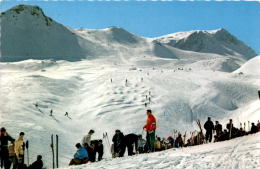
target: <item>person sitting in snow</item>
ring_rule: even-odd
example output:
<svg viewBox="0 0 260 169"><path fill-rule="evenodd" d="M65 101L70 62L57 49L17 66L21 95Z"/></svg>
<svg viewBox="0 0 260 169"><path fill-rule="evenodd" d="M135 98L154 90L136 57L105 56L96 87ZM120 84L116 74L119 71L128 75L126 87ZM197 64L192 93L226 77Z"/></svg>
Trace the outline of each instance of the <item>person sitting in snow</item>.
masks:
<svg viewBox="0 0 260 169"><path fill-rule="evenodd" d="M28 169L42 169L43 168L43 164L42 157L43 156L39 155L37 156L37 160L28 167Z"/></svg>
<svg viewBox="0 0 260 169"><path fill-rule="evenodd" d="M80 143L78 143L74 146L77 148L77 152L74 154L74 158L70 161L69 165L78 165L86 163L88 159L88 153L85 148L82 147Z"/></svg>

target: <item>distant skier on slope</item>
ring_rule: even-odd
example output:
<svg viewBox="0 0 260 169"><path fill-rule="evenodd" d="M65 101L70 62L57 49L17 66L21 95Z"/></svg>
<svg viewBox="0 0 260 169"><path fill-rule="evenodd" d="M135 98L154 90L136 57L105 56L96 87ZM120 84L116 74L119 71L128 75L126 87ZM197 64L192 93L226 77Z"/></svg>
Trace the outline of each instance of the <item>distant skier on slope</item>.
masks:
<svg viewBox="0 0 260 169"><path fill-rule="evenodd" d="M208 117L208 121L206 121L204 125L204 129L206 130L206 141L209 142L207 141L211 142L212 138L212 134L214 129L214 125L213 122L212 122L210 117Z"/></svg>
<svg viewBox="0 0 260 169"><path fill-rule="evenodd" d="M156 125L156 120L152 113L152 112L149 108L147 111L147 120L146 125L142 128L145 129L147 132L147 139L148 151L153 152L155 151L155 146L154 148L155 140L155 131L157 126Z"/></svg>

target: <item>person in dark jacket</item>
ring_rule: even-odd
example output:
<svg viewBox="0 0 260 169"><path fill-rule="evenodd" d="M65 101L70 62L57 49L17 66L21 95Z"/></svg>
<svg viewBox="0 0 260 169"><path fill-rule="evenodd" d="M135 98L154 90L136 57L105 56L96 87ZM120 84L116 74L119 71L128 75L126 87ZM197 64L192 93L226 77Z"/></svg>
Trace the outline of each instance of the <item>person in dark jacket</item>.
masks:
<svg viewBox="0 0 260 169"><path fill-rule="evenodd" d="M230 119L228 125L227 123L226 128L227 130L229 135L229 139L231 139L233 135L233 132L234 128L232 119Z"/></svg>
<svg viewBox="0 0 260 169"><path fill-rule="evenodd" d="M127 148L128 152L129 157L130 156L134 155L133 150L133 143L135 146L135 152L137 152L138 148L138 135L131 133L132 134L125 135L124 138L124 144Z"/></svg>
<svg viewBox="0 0 260 169"><path fill-rule="evenodd" d="M215 124L215 128L214 128L216 132L216 135L219 136L222 132L222 125L218 123L220 122L216 121Z"/></svg>
<svg viewBox="0 0 260 169"><path fill-rule="evenodd" d="M253 123L251 123L252 127L251 125L251 134L259 132L258 131L258 127Z"/></svg>
<svg viewBox="0 0 260 169"><path fill-rule="evenodd" d="M206 121L204 125L204 129L206 130L206 141L209 142L207 141L211 142L212 138L212 134L214 129L214 125L213 122L212 122L210 117L208 117L208 121Z"/></svg>
<svg viewBox="0 0 260 169"><path fill-rule="evenodd" d="M96 145L96 150L98 154L98 161L101 161L104 153L104 148L103 147L102 140L99 140L97 146Z"/></svg>
<svg viewBox="0 0 260 169"><path fill-rule="evenodd" d="M42 157L43 156L39 155L37 156L37 160L28 167L28 169L42 169L43 168L43 164Z"/></svg>
<svg viewBox="0 0 260 169"><path fill-rule="evenodd" d="M123 157L125 150L124 140L124 136L122 132L120 130L116 130L112 140L114 144L114 152L116 157Z"/></svg>
<svg viewBox="0 0 260 169"><path fill-rule="evenodd" d="M1 164L1 168L8 169L9 167L9 154L8 145L8 141L12 142L16 140L14 139L7 133L5 128L3 126L0 131L1 132L0 135L0 152Z"/></svg>

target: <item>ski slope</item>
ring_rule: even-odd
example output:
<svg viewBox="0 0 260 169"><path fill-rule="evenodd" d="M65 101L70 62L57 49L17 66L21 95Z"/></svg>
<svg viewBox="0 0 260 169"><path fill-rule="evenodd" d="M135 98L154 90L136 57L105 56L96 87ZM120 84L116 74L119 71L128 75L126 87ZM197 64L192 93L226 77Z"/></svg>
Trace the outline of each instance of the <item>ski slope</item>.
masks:
<svg viewBox="0 0 260 169"><path fill-rule="evenodd" d="M209 116L225 125L229 118L234 118L235 125L239 127L239 122L256 121L260 118L259 110L260 106L257 91L260 87L259 58L250 48L222 29L211 31L196 31L174 35L175 39L170 34L164 37L154 38L139 37L121 28L113 27L101 30L78 29L74 30L56 22L47 17L40 8L33 6L17 6L1 14L2 25L0 75L0 125L6 127L11 136L17 138L19 132L24 131L30 143L30 161L34 160L38 154L42 154L46 167L51 168L51 159L50 138L51 134L58 134L60 138L60 166L65 168L75 151L74 145L91 129L96 130L93 139L102 139L103 132L107 132L110 140L116 129L120 129L124 134L132 133L141 134L143 125L146 121L146 109L151 107L158 121L157 135L161 137L171 136L174 128L184 133L198 129L194 121L199 119L203 122ZM217 51L199 51L194 40L202 39L216 42L212 45L201 46L205 49L217 47ZM169 44L172 39L182 42L188 39L189 43L184 45L187 49L182 46L176 46ZM238 46L221 46L226 41L231 44L230 40L235 41ZM109 147L105 143L105 157L110 161ZM158 163L158 158L151 161L147 159L141 160L154 165ZM252 143L245 141L246 136L240 141L245 143L245 147ZM148 107L144 106L150 96L151 102ZM69 113L70 119L64 116L65 112ZM118 159L110 164L112 165L122 160ZM53 116L50 116L50 110L53 110ZM255 166L254 162L247 166ZM166 156L163 151L162 158ZM230 53L226 53L226 47ZM181 161L181 166L185 166ZM29 36L33 38L24 37Z"/></svg>
<svg viewBox="0 0 260 169"><path fill-rule="evenodd" d="M88 60L78 62L29 60L20 62L6 63L0 63L1 92L0 102L1 110L1 125L6 127L13 137L17 137L20 131L25 131L26 139L30 140L31 162L37 154L42 154L46 165L51 166L50 134L58 134L60 138L60 166L66 166L75 151L74 147L75 143L80 142L83 136L92 128L96 131L92 139L102 138L103 132L108 132L109 138L111 139L115 129L120 129L124 134L131 133L141 134L146 118L144 103L148 101L145 96L151 97L151 103L147 107L152 109L158 121L157 135L161 137L172 135L172 130L176 129L183 132L198 129L194 121L200 118L203 123L208 116L225 124L229 118L234 118L235 125L239 127L239 122L255 121L260 118L258 111L260 107L257 92L260 87L260 75L240 75L236 73L229 73L210 70L206 68L201 70L193 65L180 65L173 60L153 58L143 60L139 59L137 64L132 60L127 63L116 63L100 59L88 61ZM110 157L108 147L105 143L105 158ZM69 112L70 119L64 116L65 112ZM51 108L53 112L53 117L49 116ZM39 109L34 106L37 102ZM127 77L128 83L124 84ZM150 63L162 63L156 65ZM255 105L252 109L250 105ZM182 70L178 70L181 66Z"/></svg>
<svg viewBox="0 0 260 169"><path fill-rule="evenodd" d="M207 144L191 147L175 149L171 149L164 151L153 153L147 154L143 154L130 157L119 158L111 160L105 160L100 162L94 163L90 163L80 166L73 167L69 167L69 169L104 169L102 168L111 169L173 169L209 169L247 169L260 168L260 133L252 135L238 138L229 141Z"/></svg>

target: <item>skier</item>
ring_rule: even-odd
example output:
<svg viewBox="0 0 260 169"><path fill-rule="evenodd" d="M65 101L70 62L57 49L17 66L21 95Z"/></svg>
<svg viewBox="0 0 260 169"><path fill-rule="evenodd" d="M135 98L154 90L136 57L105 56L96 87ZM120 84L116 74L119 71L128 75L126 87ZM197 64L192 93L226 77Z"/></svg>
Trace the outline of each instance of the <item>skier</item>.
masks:
<svg viewBox="0 0 260 169"><path fill-rule="evenodd" d="M51 108L50 115L51 117L53 113L53 110Z"/></svg>
<svg viewBox="0 0 260 169"><path fill-rule="evenodd" d="M140 154L145 152L145 148L146 142L142 137L142 135L139 135L138 138L138 153Z"/></svg>
<svg viewBox="0 0 260 169"><path fill-rule="evenodd" d="M219 136L222 132L222 125L218 123L220 122L216 121L215 124L215 128L214 128L216 132L216 135Z"/></svg>
<svg viewBox="0 0 260 169"><path fill-rule="evenodd" d="M169 136L167 139L167 140L170 145L170 146L167 147L173 147L174 145L174 140L172 136Z"/></svg>
<svg viewBox="0 0 260 169"><path fill-rule="evenodd" d="M204 129L206 130L206 141L209 142L207 141L211 142L212 138L212 134L214 129L214 125L213 122L212 122L210 117L208 117L208 121L206 121L204 125Z"/></svg>
<svg viewBox="0 0 260 169"><path fill-rule="evenodd" d="M155 151L161 151L162 150L162 146L161 139L160 137L157 137L157 140L155 142Z"/></svg>
<svg viewBox="0 0 260 169"><path fill-rule="evenodd" d="M147 120L146 125L142 128L145 129L147 132L147 139L148 151L151 152L151 151L154 152L155 148L154 150L155 136L156 124L156 120L152 113L152 112L149 108L147 111Z"/></svg>
<svg viewBox="0 0 260 169"><path fill-rule="evenodd" d="M228 131L229 135L229 139L231 139L233 132L232 134L233 130L233 127L234 129L232 119L230 119L228 125L227 123L226 128Z"/></svg>
<svg viewBox="0 0 260 169"><path fill-rule="evenodd" d="M74 155L74 158L70 161L69 165L77 165L86 163L88 160L88 153L85 148L82 147L80 143L78 143L75 145L77 149L77 151Z"/></svg>
<svg viewBox="0 0 260 169"><path fill-rule="evenodd" d="M114 156L117 157L123 157L125 150L124 140L124 136L122 132L120 130L116 130L112 140L114 144Z"/></svg>
<svg viewBox="0 0 260 169"><path fill-rule="evenodd" d="M112 78L110 79L111 83L113 82Z"/></svg>
<svg viewBox="0 0 260 169"><path fill-rule="evenodd" d="M8 145L9 157L9 164L8 168L11 168L12 163L13 165L13 169L16 169L17 167L17 161L15 152L14 147L14 145L15 141L11 141L11 144Z"/></svg>
<svg viewBox="0 0 260 169"><path fill-rule="evenodd" d="M68 117L68 112L66 112L65 115L66 116Z"/></svg>
<svg viewBox="0 0 260 169"><path fill-rule="evenodd" d="M214 130L216 131L216 135L214 137L214 142L217 142L219 138L222 133L222 125L218 123L220 122L216 121L215 122L215 126Z"/></svg>
<svg viewBox="0 0 260 169"><path fill-rule="evenodd" d="M124 138L124 146L126 146L128 151L128 155L131 156L135 154L134 152L133 154L133 143L135 146L135 152L137 152L138 142L138 136L136 134L130 133L132 134L125 135Z"/></svg>
<svg viewBox="0 0 260 169"><path fill-rule="evenodd" d="M43 168L43 164L42 157L43 156L39 155L37 156L37 160L31 164L28 168L29 169L42 169Z"/></svg>
<svg viewBox="0 0 260 169"><path fill-rule="evenodd" d="M8 141L14 141L14 139L7 133L5 128L3 126L0 131L1 131L0 136L0 152L1 164L1 168L8 169L9 162L8 161L9 156L8 145Z"/></svg>
<svg viewBox="0 0 260 169"><path fill-rule="evenodd" d="M176 148L183 147L183 141L182 136L179 132L178 136L175 141L175 146Z"/></svg>
<svg viewBox="0 0 260 169"><path fill-rule="evenodd" d="M251 133L250 131L251 134L259 132L258 131L258 130L257 126L253 123L251 123L252 127L251 125Z"/></svg>
<svg viewBox="0 0 260 169"><path fill-rule="evenodd" d="M19 137L15 142L15 144L14 148L16 157L18 162L17 164L19 169L22 168L24 168L24 151L25 149L24 136L25 135L24 132L20 132Z"/></svg>
<svg viewBox="0 0 260 169"><path fill-rule="evenodd" d="M146 106L144 107L147 107L147 103L143 104Z"/></svg>
<svg viewBox="0 0 260 169"><path fill-rule="evenodd" d="M98 140L98 143L96 147L96 150L98 154L98 161L101 161L104 153L104 148L103 147L102 140Z"/></svg>
<svg viewBox="0 0 260 169"><path fill-rule="evenodd" d="M85 148L86 147L86 143L88 147L89 145L90 147L91 137L94 133L94 130L91 129L86 136L84 136L82 140L82 144Z"/></svg>

